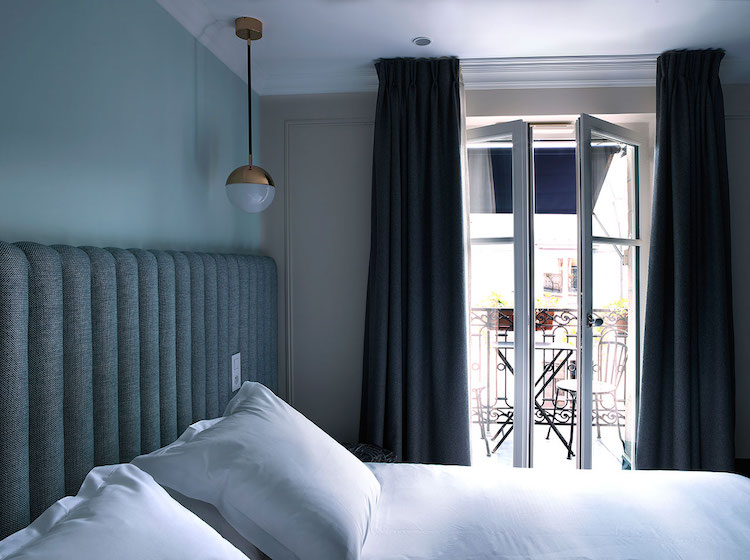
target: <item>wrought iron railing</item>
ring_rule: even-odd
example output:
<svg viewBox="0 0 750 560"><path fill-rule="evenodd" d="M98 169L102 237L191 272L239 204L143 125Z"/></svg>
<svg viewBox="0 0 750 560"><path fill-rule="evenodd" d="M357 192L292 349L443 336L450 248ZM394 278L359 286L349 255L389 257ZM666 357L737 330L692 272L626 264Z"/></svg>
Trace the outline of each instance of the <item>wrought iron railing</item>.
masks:
<svg viewBox="0 0 750 560"><path fill-rule="evenodd" d="M488 454L504 441L513 417L513 366L514 312L511 308L477 307L471 309L471 332L470 347L472 408L475 422L480 424L482 436L486 441ZM570 392L558 391L557 383L561 380L575 378L578 364L576 347L579 324L577 310L566 308L542 308L535 311L536 344L535 377L536 386L541 388L536 395L534 417L537 424L571 426L573 405ZM602 340L627 343L628 331L628 315L626 310L614 309L596 309L593 313L595 319L602 319L602 325L593 329L595 346ZM608 395L610 401L601 407L597 419L603 425L616 425L619 429L624 418L626 371L623 364L614 397Z"/></svg>

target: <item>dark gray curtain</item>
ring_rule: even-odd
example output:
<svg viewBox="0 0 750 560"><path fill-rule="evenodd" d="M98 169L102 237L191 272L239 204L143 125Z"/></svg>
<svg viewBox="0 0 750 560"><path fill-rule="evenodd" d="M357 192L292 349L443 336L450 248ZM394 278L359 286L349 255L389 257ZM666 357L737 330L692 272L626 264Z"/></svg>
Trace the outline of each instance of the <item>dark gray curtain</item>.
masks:
<svg viewBox="0 0 750 560"><path fill-rule="evenodd" d="M460 148L460 110L459 67L457 59L394 59L376 63L379 85L374 140L371 249L367 300L361 428L361 441L380 445L395 452L401 461L452 464L469 464L469 432L462 183Z"/></svg>
<svg viewBox="0 0 750 560"><path fill-rule="evenodd" d="M731 471L734 463L734 407L733 326L731 287L728 182L726 156L723 98L718 73L723 50L665 52L659 57L657 68L657 120L655 184L648 284L641 400L636 464L638 468Z"/></svg>

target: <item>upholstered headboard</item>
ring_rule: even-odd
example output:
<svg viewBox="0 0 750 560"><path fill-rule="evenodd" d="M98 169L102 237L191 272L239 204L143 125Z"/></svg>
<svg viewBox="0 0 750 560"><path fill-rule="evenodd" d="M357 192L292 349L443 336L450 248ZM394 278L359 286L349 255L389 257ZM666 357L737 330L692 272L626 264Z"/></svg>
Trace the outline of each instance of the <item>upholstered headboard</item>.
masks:
<svg viewBox="0 0 750 560"><path fill-rule="evenodd" d="M76 493L85 475L94 466L128 461L174 441L191 422L221 415L231 395L231 355L241 352L242 380L257 380L277 390L276 268L268 257L41 245L29 243L0 244L0 488L0 539L26 525L59 498Z"/></svg>

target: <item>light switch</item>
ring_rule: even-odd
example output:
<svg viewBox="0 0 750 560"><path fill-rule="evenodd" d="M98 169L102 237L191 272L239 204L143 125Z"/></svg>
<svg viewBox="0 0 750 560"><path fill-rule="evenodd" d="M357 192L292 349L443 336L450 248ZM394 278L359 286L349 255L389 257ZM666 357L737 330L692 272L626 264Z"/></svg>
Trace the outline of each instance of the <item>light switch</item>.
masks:
<svg viewBox="0 0 750 560"><path fill-rule="evenodd" d="M232 372L232 392L239 390L241 385L241 353L237 353L231 356Z"/></svg>

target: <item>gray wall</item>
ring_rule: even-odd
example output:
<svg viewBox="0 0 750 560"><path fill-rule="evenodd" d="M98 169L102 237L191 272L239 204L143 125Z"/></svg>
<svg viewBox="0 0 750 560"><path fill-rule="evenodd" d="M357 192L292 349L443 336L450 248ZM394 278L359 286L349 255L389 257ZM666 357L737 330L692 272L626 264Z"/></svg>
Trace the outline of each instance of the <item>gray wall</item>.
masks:
<svg viewBox="0 0 750 560"><path fill-rule="evenodd" d="M748 243L750 239L750 221L748 217L750 210L750 159L747 154L750 144L750 85L724 86L730 191L733 275L733 306L735 329L736 367L736 404L737 414L736 455L740 458L750 459L750 379L750 324L750 301L747 283L750 278L750 251Z"/></svg>
<svg viewBox="0 0 750 560"><path fill-rule="evenodd" d="M274 204L261 216L261 250L276 259L279 267L280 389L298 409L340 441L356 441L358 433L366 288L369 256L372 140L375 94L275 96L261 97L262 137L266 168L274 173L278 188Z"/></svg>
<svg viewBox="0 0 750 560"><path fill-rule="evenodd" d="M374 118L375 94L261 97L263 148L269 169L283 169L292 182L288 190L279 174L279 199L261 219L261 248L278 259L280 270L280 372L289 374L294 404L337 438L349 441L357 435L367 260L369 253L369 222L371 167L367 125ZM750 86L725 86L732 214L733 260L737 353L737 457L750 458L750 409L743 400L750 397L750 368L750 345L741 343L750 338L750 324L742 318L750 316L750 301L743 296L745 279L750 278L750 255L745 240L750 239L750 220L745 219L750 205L750 160L745 153L750 136ZM475 117L513 115L574 115L583 111L595 114L635 128L653 141L654 87L535 90L467 91L467 115ZM650 215L650 191L643 193L644 215ZM652 181L652 168L648 163L646 186ZM292 275L286 267L287 257L292 265ZM287 300L293 303L289 313Z"/></svg>
<svg viewBox="0 0 750 560"><path fill-rule="evenodd" d="M258 245L258 218L232 208L222 188L228 172L246 161L246 86L153 0L35 0L3 3L0 38L0 240L207 250L252 250Z"/></svg>
<svg viewBox="0 0 750 560"><path fill-rule="evenodd" d="M634 114L655 112L655 87L613 87L609 88L577 88L486 90L466 91L467 116L568 115L576 115L581 113L598 114Z"/></svg>

